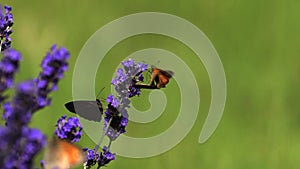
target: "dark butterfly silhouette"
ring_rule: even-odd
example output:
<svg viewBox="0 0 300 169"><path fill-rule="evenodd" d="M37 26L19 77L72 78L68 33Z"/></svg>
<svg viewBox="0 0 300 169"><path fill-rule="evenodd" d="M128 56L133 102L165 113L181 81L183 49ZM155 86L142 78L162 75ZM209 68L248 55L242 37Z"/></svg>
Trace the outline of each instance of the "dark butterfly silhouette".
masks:
<svg viewBox="0 0 300 169"><path fill-rule="evenodd" d="M135 84L134 87L142 89L156 89L165 88L167 84L168 84L170 79L171 79L174 74L174 72L169 70L164 70L154 67L152 67L152 76L149 84Z"/></svg>
<svg viewBox="0 0 300 169"><path fill-rule="evenodd" d="M100 122L102 117L103 111L103 106L100 100L98 99L94 100L96 101L84 100L71 101L65 104L65 107L71 112L77 114L82 117L86 119L91 121Z"/></svg>

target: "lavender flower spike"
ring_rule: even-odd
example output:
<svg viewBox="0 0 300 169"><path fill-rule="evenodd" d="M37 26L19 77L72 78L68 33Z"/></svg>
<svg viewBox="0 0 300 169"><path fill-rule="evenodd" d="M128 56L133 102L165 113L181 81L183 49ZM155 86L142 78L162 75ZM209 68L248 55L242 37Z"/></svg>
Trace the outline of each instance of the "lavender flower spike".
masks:
<svg viewBox="0 0 300 169"><path fill-rule="evenodd" d="M35 109L40 109L48 105L50 105L51 100L48 96L49 93L53 91L57 90L57 85L59 80L63 77L63 73L67 70L68 66L67 60L68 61L70 55L68 51L64 48L63 47L59 48L58 49L56 45L51 46L51 51L47 53L41 65L42 69L42 70L39 76L36 80L37 85L38 89L37 99L39 104L37 108Z"/></svg>
<svg viewBox="0 0 300 169"><path fill-rule="evenodd" d="M128 123L128 119L127 108L129 108L130 101L129 98L140 95L140 89L132 87L138 82L142 82L144 80L142 72L146 71L148 69L148 65L140 62L135 63L133 59L129 59L122 62L123 68L119 68L116 74L116 77L112 80L112 84L115 86L116 93L117 91L117 96L115 97L111 95L105 100L108 104L108 108L105 113L104 122L104 130L108 132L104 133L109 137L112 142L121 134L126 132L125 129ZM109 123L110 122L110 126L107 126Z"/></svg>

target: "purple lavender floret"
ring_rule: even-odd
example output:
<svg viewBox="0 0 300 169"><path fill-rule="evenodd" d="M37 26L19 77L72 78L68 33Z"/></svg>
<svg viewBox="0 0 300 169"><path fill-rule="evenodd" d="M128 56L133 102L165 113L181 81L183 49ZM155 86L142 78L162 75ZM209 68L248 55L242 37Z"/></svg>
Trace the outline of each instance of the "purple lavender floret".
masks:
<svg viewBox="0 0 300 169"><path fill-rule="evenodd" d="M3 119L6 120L6 125L9 127L17 129L21 128L24 126L28 125L29 121L30 122L33 111L33 110L37 105L35 93L36 95L36 89L35 84L33 80L29 80L31 81L26 81L19 84L16 90L16 94L12 101L10 102L5 103L4 108Z"/></svg>
<svg viewBox="0 0 300 169"><path fill-rule="evenodd" d="M84 165L87 167L91 167L95 165L99 160L100 156L98 151L94 149L92 149L84 148L83 151L86 152L86 160L87 160Z"/></svg>
<svg viewBox="0 0 300 169"><path fill-rule="evenodd" d="M115 160L115 155L116 155L115 153L111 153L108 148L109 147L104 146L102 149L103 152L101 152L100 157L98 161L98 166L104 166L110 162L110 161Z"/></svg>
<svg viewBox="0 0 300 169"><path fill-rule="evenodd" d="M109 95L106 100L106 102L115 108L118 108L119 104L120 106L120 101L119 101L117 97L116 99L113 95Z"/></svg>
<svg viewBox="0 0 300 169"><path fill-rule="evenodd" d="M111 161L115 159L115 153L111 153L108 148L109 147L104 146L102 149L102 153L101 151L99 156L99 152L97 150L93 149L84 148L83 151L86 152L86 156L87 160L84 165L85 166L88 168L89 168L97 164L98 164L98 167L96 168L99 168L106 165L107 164Z"/></svg>
<svg viewBox="0 0 300 169"><path fill-rule="evenodd" d="M0 6L0 49L1 49L0 51L3 51L9 48L10 48L11 44L11 38L9 36L11 35L12 31L12 27L14 23L13 16L11 12L12 8L9 6L6 5L4 6L5 12L4 14L2 6Z"/></svg>
<svg viewBox="0 0 300 169"><path fill-rule="evenodd" d="M23 130L23 137L21 140L23 151L21 156L22 158L22 160L28 161L32 161L35 155L44 147L46 143L46 139L39 129L35 129L24 127Z"/></svg>
<svg viewBox="0 0 300 169"><path fill-rule="evenodd" d="M122 62L122 64L124 68L125 69L119 68L116 74L116 76L112 81L112 83L115 87L115 89L120 97L125 98L129 98L138 95L140 95L140 89L135 88L132 86L138 82L142 82L144 79L142 72L146 71L148 69L148 65L146 64L140 63L142 62L135 63L133 59L129 59L127 60Z"/></svg>
<svg viewBox="0 0 300 169"><path fill-rule="evenodd" d="M55 133L58 137L59 138L67 141L72 143L77 142L79 142L82 135L82 127L77 117L68 117L70 118L66 119L67 116L65 115L58 119L57 123Z"/></svg>
<svg viewBox="0 0 300 169"><path fill-rule="evenodd" d="M128 123L128 118L121 116L113 116L109 127L106 133L106 134L110 139L112 141L116 140L120 134L125 133L126 131L125 129Z"/></svg>
<svg viewBox="0 0 300 169"><path fill-rule="evenodd" d="M104 122L104 129L106 129L109 122L111 120L109 127L107 130L106 134L112 141L116 139L120 134L125 133L125 128L127 125L128 119L120 114L117 108L118 108L120 104L119 100L112 95L109 95L106 100L107 104L108 102L108 107L105 113Z"/></svg>
<svg viewBox="0 0 300 169"><path fill-rule="evenodd" d="M37 108L35 109L40 109L46 106L50 105L51 100L48 96L49 93L53 91L57 90L57 86L58 82L62 77L63 79L63 73L67 70L68 66L67 60L68 61L70 55L68 51L63 47L59 48L55 45L51 46L51 51L47 53L41 65L42 69L42 70L39 76L36 80L38 90L37 99L39 104Z"/></svg>
<svg viewBox="0 0 300 169"><path fill-rule="evenodd" d="M15 50L11 49L9 49L2 52L3 56L3 57L0 62L0 103L4 103L3 102L5 99L7 97L2 94L9 88L13 86L14 77L19 68L19 63L21 59L21 57L20 53Z"/></svg>
<svg viewBox="0 0 300 169"><path fill-rule="evenodd" d="M144 79L142 73L142 72L146 71L148 67L148 65L140 62L135 64L133 59L129 59L127 60L122 62L124 69L119 68L116 74L116 76L112 81L112 83L115 87L115 89L117 93L117 98L120 102L120 106L117 107L118 111L125 117L129 117L127 113L126 108L129 108L130 101L129 98L138 95L140 95L140 89L132 87L138 82L140 82Z"/></svg>

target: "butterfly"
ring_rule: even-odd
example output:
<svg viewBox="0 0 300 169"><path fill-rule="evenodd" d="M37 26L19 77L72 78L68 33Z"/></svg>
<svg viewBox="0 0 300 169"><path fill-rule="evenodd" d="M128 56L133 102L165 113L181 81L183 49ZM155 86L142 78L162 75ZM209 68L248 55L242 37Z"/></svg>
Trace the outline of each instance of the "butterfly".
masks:
<svg viewBox="0 0 300 169"><path fill-rule="evenodd" d="M87 100L83 100L71 101L65 104L65 106L70 112L78 114L79 116L91 121L100 122L102 117L103 111L103 106L100 100L98 99L94 100L96 101Z"/></svg>
<svg viewBox="0 0 300 169"><path fill-rule="evenodd" d="M173 71L168 70L164 70L154 67L152 67L152 76L149 84L135 84L134 87L142 89L142 88L147 89L156 89L165 88L167 84L168 84L170 79L173 77L174 73Z"/></svg>
<svg viewBox="0 0 300 169"><path fill-rule="evenodd" d="M80 115L79 116L91 121L100 122L102 117L103 111L103 105L99 99L95 99L97 100L82 100L72 101L65 103L65 106L67 110L78 115ZM104 87L98 92L97 97L98 97L105 87Z"/></svg>
<svg viewBox="0 0 300 169"><path fill-rule="evenodd" d="M68 142L61 140L57 138L53 138L49 143L49 144L46 149L44 160L44 169L66 169L68 168L77 166L85 161L85 156L81 148L78 147Z"/></svg>

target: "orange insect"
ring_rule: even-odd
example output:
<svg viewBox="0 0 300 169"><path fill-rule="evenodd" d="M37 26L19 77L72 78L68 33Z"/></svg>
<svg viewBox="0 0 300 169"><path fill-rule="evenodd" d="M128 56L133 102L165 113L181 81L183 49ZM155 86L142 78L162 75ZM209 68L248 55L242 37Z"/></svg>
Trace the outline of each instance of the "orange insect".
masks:
<svg viewBox="0 0 300 169"><path fill-rule="evenodd" d="M68 142L57 139L59 138L54 138L49 144L47 149L46 150L44 161L44 169L54 169L52 168L59 169L65 169L76 166L83 163L85 156L81 148L78 147Z"/></svg>
<svg viewBox="0 0 300 169"><path fill-rule="evenodd" d="M152 89L156 89L165 88L167 84L168 84L170 79L173 77L174 73L173 71L168 70L164 70L154 67L152 67L152 76L149 85L143 84L137 84L133 86L137 88Z"/></svg>
<svg viewBox="0 0 300 169"><path fill-rule="evenodd" d="M158 88L156 89L165 88L169 81L169 79L171 79L174 73L174 72L168 70L164 70L157 68L153 67L152 70L152 77L150 82L150 86L155 86Z"/></svg>

